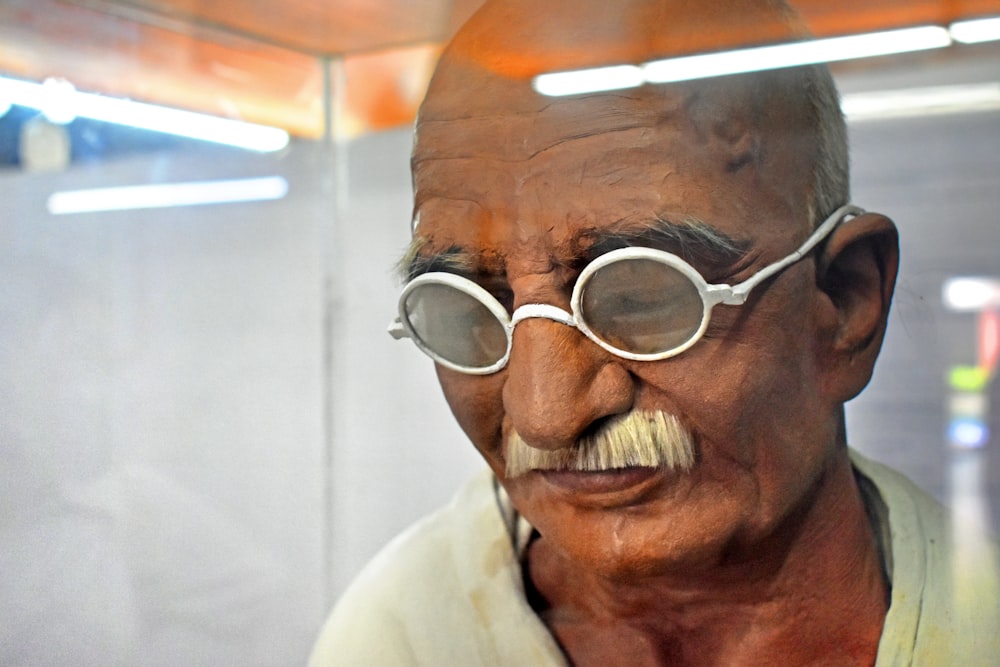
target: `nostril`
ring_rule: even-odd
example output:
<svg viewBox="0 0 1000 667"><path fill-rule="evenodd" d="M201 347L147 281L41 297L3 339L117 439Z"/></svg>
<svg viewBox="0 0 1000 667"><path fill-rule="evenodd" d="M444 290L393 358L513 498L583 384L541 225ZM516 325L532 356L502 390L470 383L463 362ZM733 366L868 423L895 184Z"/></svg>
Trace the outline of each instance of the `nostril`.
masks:
<svg viewBox="0 0 1000 667"><path fill-rule="evenodd" d="M619 413L602 416L595 420L585 429L581 432L578 439L585 439L590 438L602 430L610 421L619 416Z"/></svg>
<svg viewBox="0 0 1000 667"><path fill-rule="evenodd" d="M504 407L512 426L530 446L540 449L557 449L573 446L583 435L596 429L608 418L628 411L632 406L635 395L634 381L622 364L579 332L550 320L522 321L525 325L516 332L503 391Z"/></svg>

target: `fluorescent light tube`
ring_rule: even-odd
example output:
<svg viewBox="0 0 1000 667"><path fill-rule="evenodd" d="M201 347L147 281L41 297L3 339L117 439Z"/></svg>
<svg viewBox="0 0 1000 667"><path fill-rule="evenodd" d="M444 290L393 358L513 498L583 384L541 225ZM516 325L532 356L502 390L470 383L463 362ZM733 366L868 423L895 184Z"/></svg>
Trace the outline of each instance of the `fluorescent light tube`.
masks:
<svg viewBox="0 0 1000 667"><path fill-rule="evenodd" d="M59 91L61 103L67 106L65 114L217 143L264 152L280 150L288 144L289 136L285 130L193 112L94 94L63 89ZM0 97L15 104L50 111L53 86L0 77Z"/></svg>
<svg viewBox="0 0 1000 667"><path fill-rule="evenodd" d="M841 106L849 122L857 122L917 116L1000 110L1000 82L978 84L964 84L848 94L843 95Z"/></svg>
<svg viewBox="0 0 1000 667"><path fill-rule="evenodd" d="M536 77L533 84L536 91L545 96L562 96L637 87L644 83L643 71L638 65L619 65L573 71L543 74Z"/></svg>
<svg viewBox="0 0 1000 667"><path fill-rule="evenodd" d="M791 67L826 62L831 62L940 48L950 45L951 41L947 29L937 26L923 26L911 28L821 39L674 58L651 62L643 66L646 81L650 83L664 83Z"/></svg>
<svg viewBox="0 0 1000 667"><path fill-rule="evenodd" d="M950 35L956 41L969 44L996 40L1000 40L1000 17L986 18L954 22L949 28Z"/></svg>
<svg viewBox="0 0 1000 667"><path fill-rule="evenodd" d="M541 74L534 79L535 91L548 96L560 96L636 87L646 83L660 84L805 65L854 59L946 47L952 43L947 29L937 26L916 27L856 35L820 39L650 61L640 66L626 65Z"/></svg>
<svg viewBox="0 0 1000 667"><path fill-rule="evenodd" d="M942 287L942 296L944 305L950 310L960 312L980 311L989 308L995 308L1000 307L1000 280L983 277L964 277L948 279Z"/></svg>
<svg viewBox="0 0 1000 667"><path fill-rule="evenodd" d="M279 176L257 178L114 187L55 192L48 198L47 207L52 215L108 211L156 208L196 205L274 200L283 198L288 192L287 180Z"/></svg>

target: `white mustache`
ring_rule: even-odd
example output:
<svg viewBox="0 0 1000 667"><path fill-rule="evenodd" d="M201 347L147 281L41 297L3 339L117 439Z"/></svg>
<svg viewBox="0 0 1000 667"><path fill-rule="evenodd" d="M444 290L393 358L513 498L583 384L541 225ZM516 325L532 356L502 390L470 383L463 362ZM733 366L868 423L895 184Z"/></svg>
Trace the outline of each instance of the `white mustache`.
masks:
<svg viewBox="0 0 1000 667"><path fill-rule="evenodd" d="M506 456L506 477L510 479L534 470L559 470L589 472L636 467L662 467L687 472L694 464L695 458L693 438L676 416L665 412L635 410L624 415L612 418L597 431L579 440L574 446L555 450L540 449L529 446L515 430L509 435Z"/></svg>

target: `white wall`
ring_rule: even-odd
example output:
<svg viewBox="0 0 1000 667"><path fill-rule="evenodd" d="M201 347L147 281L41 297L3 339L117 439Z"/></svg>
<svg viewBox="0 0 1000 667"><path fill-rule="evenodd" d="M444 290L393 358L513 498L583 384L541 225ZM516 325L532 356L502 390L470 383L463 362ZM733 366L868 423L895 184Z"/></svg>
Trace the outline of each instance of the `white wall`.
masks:
<svg viewBox="0 0 1000 667"><path fill-rule="evenodd" d="M358 142L339 156L351 179L339 198L331 156L318 145L296 145L285 156L219 160L216 153L133 159L49 176L0 173L0 508L0 665L285 665L301 663L331 600L374 550L407 523L443 501L474 461L458 439L425 360L383 333L393 311L392 265L408 236L408 132L398 132ZM290 181L290 196L277 202L50 217L43 208L48 194L59 189L261 175L281 173Z"/></svg>
<svg viewBox="0 0 1000 667"><path fill-rule="evenodd" d="M402 528L445 502L464 479L483 464L451 416L436 381L432 363L408 341L394 341L385 331L395 315L399 285L393 271L409 242L412 201L409 171L410 131L399 131L369 137L351 144L346 155L349 194L337 229L335 253L336 315L333 324L334 356L332 495L331 506L333 589L337 594L370 556Z"/></svg>

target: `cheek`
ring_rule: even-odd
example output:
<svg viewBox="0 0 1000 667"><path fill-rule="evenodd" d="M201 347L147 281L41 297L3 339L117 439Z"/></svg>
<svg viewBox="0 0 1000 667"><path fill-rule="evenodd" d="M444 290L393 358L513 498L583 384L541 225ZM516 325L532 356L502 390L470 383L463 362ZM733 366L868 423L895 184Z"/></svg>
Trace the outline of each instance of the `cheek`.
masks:
<svg viewBox="0 0 1000 667"><path fill-rule="evenodd" d="M484 376L471 376L446 369L439 366L436 369L440 385L453 414L460 426L475 446L491 465L498 460L502 438L503 408L502 394L505 372Z"/></svg>
<svg viewBox="0 0 1000 667"><path fill-rule="evenodd" d="M795 448L807 440L822 408L815 357L805 304L793 302L794 307L780 316L763 308L724 319L726 331L715 338L706 339L680 357L666 360L646 369L638 366L633 369L644 385L642 407L674 411L690 427L708 455L721 456L734 461L742 467L749 467L770 449L780 448L784 444Z"/></svg>

